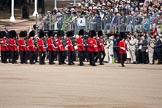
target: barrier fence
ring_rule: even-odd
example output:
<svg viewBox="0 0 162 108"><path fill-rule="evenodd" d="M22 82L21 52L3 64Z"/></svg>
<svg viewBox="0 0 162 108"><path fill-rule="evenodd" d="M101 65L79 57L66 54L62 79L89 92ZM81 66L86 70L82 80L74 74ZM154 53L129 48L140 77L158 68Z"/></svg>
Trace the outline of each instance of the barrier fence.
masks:
<svg viewBox="0 0 162 108"><path fill-rule="evenodd" d="M104 34L105 33L111 33L130 32L137 32L150 31L150 32L154 30L154 28L158 26L158 27L161 26L162 23L159 21L160 17L159 16L155 17L151 16L143 17L145 16L135 16L137 17L129 16L117 16L107 15L102 18L100 16L86 15L79 16L75 15L56 15L48 14L46 18L43 22L43 29L46 30L65 30L63 31L73 30L75 34L79 34L78 33L80 29L84 29L87 33L90 30L97 30L95 31L102 30Z"/></svg>

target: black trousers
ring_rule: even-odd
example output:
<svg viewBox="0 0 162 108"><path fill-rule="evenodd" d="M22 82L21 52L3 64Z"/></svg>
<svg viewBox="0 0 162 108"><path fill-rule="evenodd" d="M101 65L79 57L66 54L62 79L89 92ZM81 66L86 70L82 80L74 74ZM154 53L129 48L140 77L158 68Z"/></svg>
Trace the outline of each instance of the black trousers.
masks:
<svg viewBox="0 0 162 108"><path fill-rule="evenodd" d="M11 52L11 57L12 61L10 62L14 63L12 64L17 63L18 56L18 52L16 51L11 51L10 54Z"/></svg>
<svg viewBox="0 0 162 108"><path fill-rule="evenodd" d="M68 51L68 64L70 65L74 64L75 54L75 52L73 51Z"/></svg>
<svg viewBox="0 0 162 108"><path fill-rule="evenodd" d="M89 59L90 65L93 65L91 66L95 65L95 55L97 55L93 52L89 52Z"/></svg>
<svg viewBox="0 0 162 108"><path fill-rule="evenodd" d="M1 51L1 57L2 63L7 63L7 51Z"/></svg>
<svg viewBox="0 0 162 108"><path fill-rule="evenodd" d="M20 58L21 64L26 63L27 63L27 59L28 55L27 56L27 51L22 51L18 52L20 53Z"/></svg>
<svg viewBox="0 0 162 108"><path fill-rule="evenodd" d="M35 62L36 52L35 51L31 51L30 50L29 55L30 64L34 64Z"/></svg>
<svg viewBox="0 0 162 108"><path fill-rule="evenodd" d="M60 64L64 64L65 62L66 56L66 52L64 51L59 51L58 53L58 57L59 61L58 59L59 63Z"/></svg>
<svg viewBox="0 0 162 108"><path fill-rule="evenodd" d="M103 60L104 60L106 53L105 55L105 51L100 51L99 53L98 51L95 61L96 63L99 58L99 63L102 64L103 64Z"/></svg>
<svg viewBox="0 0 162 108"><path fill-rule="evenodd" d="M124 66L124 63L127 57L126 58L126 54L120 54L120 61L122 66Z"/></svg>
<svg viewBox="0 0 162 108"><path fill-rule="evenodd" d="M49 51L49 64L53 64L55 59L56 59L57 55L56 51Z"/></svg>
<svg viewBox="0 0 162 108"><path fill-rule="evenodd" d="M142 59L142 63L146 64L146 51L141 51Z"/></svg>
<svg viewBox="0 0 162 108"><path fill-rule="evenodd" d="M45 64L45 62L46 52L39 52L39 64Z"/></svg>
<svg viewBox="0 0 162 108"><path fill-rule="evenodd" d="M84 51L79 51L78 53L79 61L80 65L83 65L84 57Z"/></svg>
<svg viewBox="0 0 162 108"><path fill-rule="evenodd" d="M154 59L157 60L158 60L158 64L161 64L162 63L161 59L162 61L162 56L161 52L154 52Z"/></svg>

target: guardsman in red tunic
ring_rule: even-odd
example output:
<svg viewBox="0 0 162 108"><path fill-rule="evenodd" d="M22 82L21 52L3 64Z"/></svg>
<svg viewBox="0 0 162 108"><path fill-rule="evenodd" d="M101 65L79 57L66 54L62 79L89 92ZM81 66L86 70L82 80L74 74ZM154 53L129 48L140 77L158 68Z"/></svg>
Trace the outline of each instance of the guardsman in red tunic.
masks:
<svg viewBox="0 0 162 108"><path fill-rule="evenodd" d="M46 46L44 40L44 31L42 30L41 29L39 33L38 46L39 57L40 61L39 59L39 64L41 65L45 64L46 50Z"/></svg>
<svg viewBox="0 0 162 108"><path fill-rule="evenodd" d="M11 60L12 64L16 64L17 63L18 55L18 47L16 41L16 36L17 34L15 30L13 30L9 32L10 36L9 41L8 39L9 43L9 50L11 54L11 56L12 62Z"/></svg>
<svg viewBox="0 0 162 108"><path fill-rule="evenodd" d="M1 37L0 41L1 47L1 57L2 63L7 63L7 57L8 47L6 37L6 33L4 32L2 32L0 33Z"/></svg>
<svg viewBox="0 0 162 108"><path fill-rule="evenodd" d="M93 30L92 29L89 33L89 37L87 41L88 47L89 59L91 67L92 66L96 66L95 61L95 55L98 50L97 47L97 43L95 38L92 38L96 36L96 32Z"/></svg>
<svg viewBox="0 0 162 108"><path fill-rule="evenodd" d="M21 31L19 35L19 39L18 42L19 48L20 60L21 64L27 64L27 47L25 39L26 35L27 37L27 32L25 31Z"/></svg>
<svg viewBox="0 0 162 108"><path fill-rule="evenodd" d="M96 62L98 58L99 59L100 65L104 65L103 62L103 61L105 57L105 51L104 47L103 38L102 40L103 35L102 31L98 31L98 36L96 40L97 40L98 48L98 55L96 59Z"/></svg>
<svg viewBox="0 0 162 108"><path fill-rule="evenodd" d="M122 38L118 45L119 49L120 58L121 62L121 66L124 67L125 67L124 63L126 59L127 45L124 40L124 37L122 37Z"/></svg>
<svg viewBox="0 0 162 108"><path fill-rule="evenodd" d="M84 60L85 46L85 45L83 41L83 38L82 38L84 35L84 31L82 28L79 32L79 38L77 39L78 51L78 55L80 64L78 65L83 66L84 64L83 62Z"/></svg>
<svg viewBox="0 0 162 108"><path fill-rule="evenodd" d="M49 64L55 64L54 61L56 58L56 53L57 55L56 50L56 46L54 44L54 34L52 30L48 32L48 36L49 38L47 40L48 47L49 59Z"/></svg>
<svg viewBox="0 0 162 108"><path fill-rule="evenodd" d="M35 64L36 51L36 47L34 43L34 39L35 33L34 31L31 31L29 34L28 46L29 50L29 56L30 64Z"/></svg>
<svg viewBox="0 0 162 108"><path fill-rule="evenodd" d="M57 39L55 40L56 42L56 46L58 49L58 59L59 65L66 64L65 62L66 56L65 50L65 46L64 46L61 38L64 36L64 32L60 30L59 30L57 34Z"/></svg>
<svg viewBox="0 0 162 108"><path fill-rule="evenodd" d="M73 43L71 39L72 36L73 38L73 34L72 31L68 31L67 33L67 37L66 42L68 53L67 51L68 55L68 65L74 65L74 58L75 60L74 56L75 58L75 52L73 51L75 51Z"/></svg>

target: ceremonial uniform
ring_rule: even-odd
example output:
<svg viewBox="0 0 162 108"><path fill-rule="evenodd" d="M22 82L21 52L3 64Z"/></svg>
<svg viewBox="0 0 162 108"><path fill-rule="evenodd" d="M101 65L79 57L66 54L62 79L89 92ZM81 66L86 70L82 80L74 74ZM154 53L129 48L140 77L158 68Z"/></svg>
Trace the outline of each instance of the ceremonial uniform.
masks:
<svg viewBox="0 0 162 108"><path fill-rule="evenodd" d="M7 53L8 49L7 42L5 37L4 35L2 39L0 39L1 49L1 57L2 63L7 63Z"/></svg>
<svg viewBox="0 0 162 108"><path fill-rule="evenodd" d="M124 63L127 57L126 58L127 46L123 38L119 43L118 45L119 49L120 59L122 67L124 67Z"/></svg>
<svg viewBox="0 0 162 108"><path fill-rule="evenodd" d="M79 63L80 66L85 65L83 63L84 59L85 47L85 43L84 45L82 37L84 34L84 30L80 30L79 33L79 38L77 39L78 49L78 54L80 65Z"/></svg>
<svg viewBox="0 0 162 108"><path fill-rule="evenodd" d="M36 46L35 46L33 37L35 36L35 32L33 31L32 30L29 34L28 47L29 45L29 56L30 64L35 64L36 52Z"/></svg>
<svg viewBox="0 0 162 108"><path fill-rule="evenodd" d="M96 32L92 30L92 31L89 32L89 36L90 36L87 41L88 46L88 50L89 56L90 65L95 66L96 66L95 61L95 55L98 50L97 47L97 43L95 39L94 40L93 36L96 36Z"/></svg>
<svg viewBox="0 0 162 108"><path fill-rule="evenodd" d="M72 37L72 31L70 31L67 33L67 37L68 37L66 41L68 52L68 65L73 65L74 63L75 52L73 51L75 51L74 46L70 37Z"/></svg>
<svg viewBox="0 0 162 108"><path fill-rule="evenodd" d="M42 64L40 65L45 64L46 51L46 47L44 43L43 36L44 38L44 31L42 30L40 30L39 34L38 45L39 59L39 64Z"/></svg>
<svg viewBox="0 0 162 108"><path fill-rule="evenodd" d="M56 55L56 46L54 44L53 35L54 37L53 31L49 31L48 35L49 37L47 41L48 46L48 50L47 48L49 55L49 64L55 64L54 61L56 57L57 53Z"/></svg>
<svg viewBox="0 0 162 108"><path fill-rule="evenodd" d="M65 51L65 47L62 42L61 37L65 36L64 35L64 32L60 30L59 32L58 30L57 36L58 38L54 41L56 41L56 45L58 49L58 60L59 58L58 62L59 60L59 65L66 64L65 61L66 55Z"/></svg>
<svg viewBox="0 0 162 108"><path fill-rule="evenodd" d="M18 47L15 39L13 38L16 38L16 31L13 30L9 32L10 36L9 41L8 39L9 45L9 53L10 51L12 61L10 61L14 64L17 63L18 55Z"/></svg>
<svg viewBox="0 0 162 108"><path fill-rule="evenodd" d="M96 59L96 62L99 57L99 59L100 65L104 65L103 62L103 61L105 57L105 51L102 37L100 36L104 36L103 35L102 31L99 31L98 34L98 39L96 39L98 47L98 55Z"/></svg>
<svg viewBox="0 0 162 108"><path fill-rule="evenodd" d="M19 48L20 58L21 64L25 64L23 63L27 64L27 53L28 49L24 38L27 36L27 32L25 31L21 31L19 37L20 35L20 39L18 40Z"/></svg>

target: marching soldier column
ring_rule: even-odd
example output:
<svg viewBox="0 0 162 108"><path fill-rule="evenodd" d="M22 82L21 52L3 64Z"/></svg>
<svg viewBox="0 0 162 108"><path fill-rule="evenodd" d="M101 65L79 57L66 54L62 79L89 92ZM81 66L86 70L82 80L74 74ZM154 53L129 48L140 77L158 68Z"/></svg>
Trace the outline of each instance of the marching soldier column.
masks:
<svg viewBox="0 0 162 108"><path fill-rule="evenodd" d="M31 31L28 36L27 31L22 31L18 34L17 35L16 31L12 30L9 32L9 38L6 38L6 34L5 32L1 32L2 38L1 36L0 42L1 46L1 50L2 58L1 56L2 63L6 63L10 62L14 64L18 64L17 60L20 59L20 63L23 64L28 64L28 60L30 64L34 64L37 62L37 58L39 58L39 64L42 65L46 64L47 59L50 65L55 64L54 60L58 60L58 64L61 65L66 64L65 62L66 58L68 62L68 65L75 65L74 61L76 61L76 57L80 58L79 59L79 65L83 67L85 60L86 57L88 62L89 61L91 66L96 66L96 62L99 60L100 65L103 65L103 60L105 56L104 47L102 37L102 31L98 32L98 36L96 35L96 31L92 30L89 33L89 38L85 40L84 37L84 30L81 29L79 32L79 36L76 40L73 36L73 31L69 31L66 33L66 37L64 37L65 35L64 31L60 30L58 30L55 34L54 31L48 31L47 36L43 30L40 30L38 36L39 37L35 36L35 31ZM86 55L86 54L88 53L88 59Z"/></svg>

